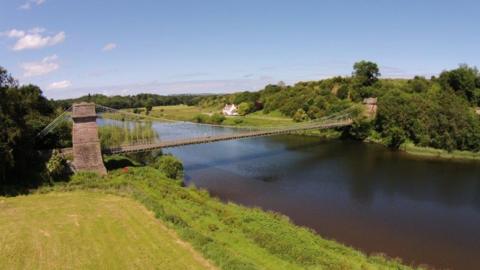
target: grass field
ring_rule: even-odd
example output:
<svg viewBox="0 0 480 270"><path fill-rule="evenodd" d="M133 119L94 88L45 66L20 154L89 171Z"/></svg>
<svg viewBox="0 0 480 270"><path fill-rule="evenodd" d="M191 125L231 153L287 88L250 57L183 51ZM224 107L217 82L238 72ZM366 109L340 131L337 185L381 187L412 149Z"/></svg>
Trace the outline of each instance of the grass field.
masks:
<svg viewBox="0 0 480 270"><path fill-rule="evenodd" d="M273 127L290 125L294 123L292 119L285 116L278 112L272 112L268 114L264 114L261 110L244 116L233 116L227 117L225 121L221 124L226 125L246 126L257 127ZM210 115L214 113L220 113L221 109L209 108L202 108L197 106L177 105L171 106L155 106L150 113L151 116L156 117L164 118L172 120L189 121L193 121L194 117L200 114Z"/></svg>
<svg viewBox="0 0 480 270"><path fill-rule="evenodd" d="M188 121L192 121L195 116L199 114L211 114L219 111L212 109L206 109L199 107L195 106L179 105L174 105L170 106L155 106L150 113L151 116L156 117L164 118L173 120Z"/></svg>
<svg viewBox="0 0 480 270"><path fill-rule="evenodd" d="M182 187L181 182L166 178L160 171L150 167L129 168L127 171L121 170L111 171L108 176L104 177L84 173L74 176L70 182L41 190L38 192L70 192L74 190L91 190L132 197L140 202L153 212L158 219L176 232L183 240L188 242L206 258L222 269L248 270L259 269L377 269L411 269L398 261L379 256L368 256L354 249L323 238L308 229L293 225L286 216L244 207L231 203L226 204L210 196L207 192L191 187ZM118 242L115 237L108 236L109 245L115 247L119 246L123 249L130 248L125 242ZM82 242L71 242L71 248L81 247ZM188 255L186 260L193 260ZM93 216L96 211L91 208ZM76 225L71 225L74 230ZM134 246L133 250L140 247Z"/></svg>
<svg viewBox="0 0 480 270"><path fill-rule="evenodd" d="M130 199L98 193L78 191L65 193L54 193L6 198L0 198L0 269L215 269L187 244L179 239L174 232L166 227L159 221L142 205Z"/></svg>

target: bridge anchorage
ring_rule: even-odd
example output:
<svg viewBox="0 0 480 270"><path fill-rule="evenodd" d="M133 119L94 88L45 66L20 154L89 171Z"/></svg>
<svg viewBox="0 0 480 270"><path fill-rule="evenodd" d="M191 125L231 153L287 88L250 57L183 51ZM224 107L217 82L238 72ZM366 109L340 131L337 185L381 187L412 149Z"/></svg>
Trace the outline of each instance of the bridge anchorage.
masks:
<svg viewBox="0 0 480 270"><path fill-rule="evenodd" d="M38 136L43 136L55 129L61 122L71 119L73 120L72 137L72 148L65 149L61 152L69 152L73 154L73 166L76 171L92 171L103 175L107 173L103 162L102 155L142 152L165 148L177 147L181 146L257 137L271 136L309 130L335 128L348 126L352 124L351 116L355 113L356 108L350 108L316 120L279 127L246 127L217 125L177 121L119 110L91 103L82 102L75 104L59 116L40 132ZM135 127L132 132L131 123L139 120L142 124L149 123L149 128L153 130L152 119L160 130L165 127L170 129L171 134L163 134L163 130L161 139L154 130L155 136L150 136L150 140L145 140L143 132ZM97 125L97 117L103 118L105 124L113 124L115 128L110 130L110 134L102 134ZM125 139L115 144L108 144L108 136ZM193 130L201 130L200 134L190 132ZM125 134L111 134L116 131ZM99 132L103 136L100 141Z"/></svg>

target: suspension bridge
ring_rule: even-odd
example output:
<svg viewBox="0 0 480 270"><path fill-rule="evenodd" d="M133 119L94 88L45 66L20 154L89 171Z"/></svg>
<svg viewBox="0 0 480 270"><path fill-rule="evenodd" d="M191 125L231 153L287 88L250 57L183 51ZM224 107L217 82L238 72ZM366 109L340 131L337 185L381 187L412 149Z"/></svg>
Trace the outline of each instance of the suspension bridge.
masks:
<svg viewBox="0 0 480 270"><path fill-rule="evenodd" d="M124 110L119 110L91 103L77 103L60 115L40 132L38 136L42 137L50 133L62 123L66 121L73 121L72 132L72 148L63 149L63 152L73 153L73 165L76 171L95 171L101 174L105 174L106 170L103 163L102 155L142 152L174 147L223 141L288 134L308 130L321 130L348 126L352 124L352 108L312 121L297 123L284 126L260 127L242 127L178 121L129 112ZM98 117L103 120L101 126L111 125L115 127L108 134L102 134L102 126L99 131L97 123Z"/></svg>

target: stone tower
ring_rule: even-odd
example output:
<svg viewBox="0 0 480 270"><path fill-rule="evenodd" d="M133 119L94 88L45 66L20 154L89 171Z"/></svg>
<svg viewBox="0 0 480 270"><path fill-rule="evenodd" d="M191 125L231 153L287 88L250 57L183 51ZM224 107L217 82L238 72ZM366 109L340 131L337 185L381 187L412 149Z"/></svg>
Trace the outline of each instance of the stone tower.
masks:
<svg viewBox="0 0 480 270"><path fill-rule="evenodd" d="M73 123L72 135L73 153L73 165L77 171L91 171L96 172L102 175L106 175L106 169L103 162L101 151L100 141L98 135L98 130L96 122L96 117L95 104L82 102L73 105L72 115Z"/></svg>

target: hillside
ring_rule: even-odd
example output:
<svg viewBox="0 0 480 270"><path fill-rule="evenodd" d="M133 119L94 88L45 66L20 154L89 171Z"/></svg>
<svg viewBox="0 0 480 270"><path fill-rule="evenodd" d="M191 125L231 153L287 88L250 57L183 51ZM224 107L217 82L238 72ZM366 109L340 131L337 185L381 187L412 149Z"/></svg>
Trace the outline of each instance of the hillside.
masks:
<svg viewBox="0 0 480 270"><path fill-rule="evenodd" d="M65 269L68 265L69 269L215 269L199 255L187 244L181 241L172 230L168 229L160 222L144 207L131 199L91 192L68 192L23 196L11 198L0 198L0 269Z"/></svg>
<svg viewBox="0 0 480 270"><path fill-rule="evenodd" d="M296 226L285 216L275 213L268 213L258 209L251 209L231 203L226 204L210 196L207 192L192 188L184 188L180 182L170 179L158 170L148 166L111 171L108 176L102 178L94 174L85 173L77 174L68 183L40 190L43 192L59 192L79 190L100 191L134 198L155 213L155 217L168 227L174 230L185 241L189 243L206 258L222 269L411 269L398 261L379 256L368 256L357 250L323 238L309 229ZM130 248L126 241L118 241L114 236L107 236L110 247ZM84 246L84 242L73 242L71 247L75 249ZM163 255L159 258L176 258L174 254ZM108 258L113 258L124 254L107 254ZM106 202L95 204L105 208ZM152 246L151 241L142 247ZM96 216L93 210L89 217ZM131 249L138 249L137 245ZM134 226L140 226L134 222Z"/></svg>

